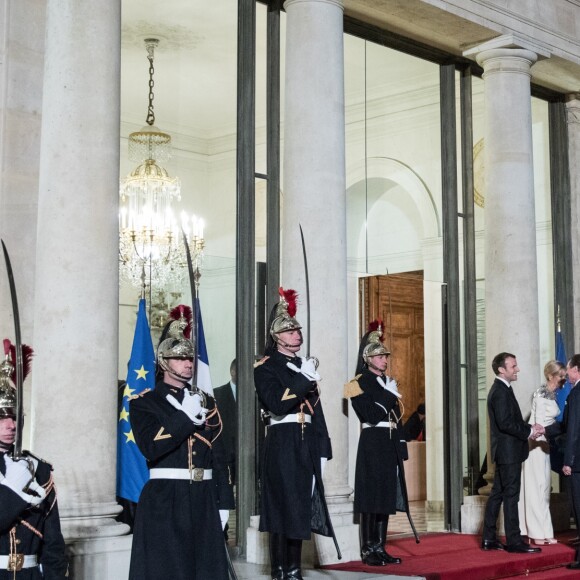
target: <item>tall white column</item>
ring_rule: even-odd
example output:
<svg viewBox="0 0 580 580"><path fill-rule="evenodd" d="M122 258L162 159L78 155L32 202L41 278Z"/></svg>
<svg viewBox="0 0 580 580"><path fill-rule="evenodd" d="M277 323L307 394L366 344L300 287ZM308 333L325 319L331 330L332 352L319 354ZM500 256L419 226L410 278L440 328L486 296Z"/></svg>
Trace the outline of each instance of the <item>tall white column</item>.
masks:
<svg viewBox="0 0 580 580"><path fill-rule="evenodd" d="M524 414L529 411L531 395L536 388L542 375L540 361L535 208L534 195L530 69L539 56L548 56L535 46L531 47L510 35L496 39L468 51L484 69L485 129L484 143L486 192L485 197L485 286L486 312L486 360L491 364L492 357L503 350L516 355L521 370L514 391ZM489 384L494 375L489 367Z"/></svg>
<svg viewBox="0 0 580 580"><path fill-rule="evenodd" d="M568 140L571 196L571 228L572 248L573 296L580 296L580 92L569 96L566 103L567 113ZM580 328L580 309L576 305L574 315L574 325L576 329ZM574 353L580 352L580 332L576 331Z"/></svg>
<svg viewBox="0 0 580 580"><path fill-rule="evenodd" d="M320 360L322 400L333 447L333 459L326 468L325 479L326 494L337 536L346 560L357 558L359 553L357 529L353 524L351 494L352 490L348 485L348 427L343 408L343 384L348 381L347 340L346 215L343 28L343 0L287 0L284 4L287 13L286 54L282 260L282 278L284 287L295 288L301 296L297 317L303 325L306 337L305 277L299 226L303 228L308 256L311 322L311 353ZM328 563L338 561L332 543L317 536L317 545L321 562Z"/></svg>
<svg viewBox="0 0 580 580"><path fill-rule="evenodd" d="M538 385L541 375L539 332L535 205L533 167L531 96L531 67L539 57L549 56L536 46L532 46L511 35L500 37L469 50L464 54L474 56L484 70L485 126L484 140L485 156L485 225L484 240L485 262L486 358L488 365L488 385L493 381L491 362L494 356L503 351L515 354L521 370L514 391L524 415L530 410L531 395ZM479 529L485 507L482 497L468 498L462 509L462 530L468 532ZM490 483L495 470L488 453L488 471L486 478Z"/></svg>
<svg viewBox="0 0 580 580"><path fill-rule="evenodd" d="M35 355L33 375L33 450L54 464L64 536L68 541L111 537L127 533L128 527L113 520L119 509L115 501L117 402L118 298L118 217L120 82L120 3L116 0L103 0L98 7L86 2L50 0L47 7L47 22L39 192L35 310ZM106 562L100 569L99 578L109 578ZM73 553L92 551L79 545L72 546Z"/></svg>

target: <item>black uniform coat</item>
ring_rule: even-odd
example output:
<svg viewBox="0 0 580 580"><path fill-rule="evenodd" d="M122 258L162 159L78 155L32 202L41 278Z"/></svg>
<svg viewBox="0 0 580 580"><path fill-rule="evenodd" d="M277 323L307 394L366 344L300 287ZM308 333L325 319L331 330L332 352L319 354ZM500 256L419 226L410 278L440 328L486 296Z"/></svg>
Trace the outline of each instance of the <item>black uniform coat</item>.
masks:
<svg viewBox="0 0 580 580"><path fill-rule="evenodd" d="M257 363L254 374L255 386L262 408L274 417L301 412L312 416L312 423L286 423L268 426L261 466L261 496L260 531L279 533L295 539L310 539L311 531L328 536L334 535L326 504L321 473L321 457L332 458L331 444L316 383L285 366L290 360L299 368L302 360L297 357L289 357L277 352ZM313 476L316 480L313 493Z"/></svg>
<svg viewBox="0 0 580 580"><path fill-rule="evenodd" d="M235 483L236 455L237 447L237 406L230 382L224 385L219 387L214 390L214 394L222 420L223 428L222 434L226 456L227 463L229 467L233 482Z"/></svg>
<svg viewBox="0 0 580 580"><path fill-rule="evenodd" d="M152 479L145 484L139 499L135 521L129 580L228 580L224 538L218 510L234 508L233 492L225 462L223 443L217 429L195 425L183 411L175 409L165 398L170 393L181 403L184 391L159 382L153 391L149 391L132 400L130 406L130 419L136 442L146 459L149 468L172 468L187 469L191 467L213 469L213 479L197 482L172 479ZM214 398L207 397L208 423L217 423L217 414L210 418L210 413L215 407Z"/></svg>
<svg viewBox="0 0 580 580"><path fill-rule="evenodd" d="M359 513L394 514L398 511L409 511L403 461L404 445L404 436L400 422L401 414L397 397L378 382L378 376L366 368L356 379L347 385L345 394L351 401L354 410L361 422L373 425L383 421L396 422L396 428L378 427L368 427L361 430L357 453L355 478L354 510ZM357 381L360 389L355 388Z"/></svg>
<svg viewBox="0 0 580 580"><path fill-rule="evenodd" d="M496 378L488 394L487 403L490 424L491 456L492 461L497 464L506 464L521 463L527 459L529 452L528 439L532 428L523 419L520 407L511 388L506 385L502 380Z"/></svg>
<svg viewBox="0 0 580 580"><path fill-rule="evenodd" d="M17 547L17 552L26 555L37 555L38 561L42 565L43 571L42 575L39 567L23 569L16 573L16 580L64 580L67 576L68 565L65 555L65 545L61 530L55 491L53 489L38 507L28 507L27 503L8 487L0 484L0 554L6 556L10 554L10 530L15 527L16 538L20 542ZM44 485L50 480L52 468L49 464L41 460L38 461L35 479L39 484ZM0 580L14 580L14 573L0 569ZM5 471L4 453L0 457L0 470L4 475ZM22 521L42 534L42 538L23 523Z"/></svg>

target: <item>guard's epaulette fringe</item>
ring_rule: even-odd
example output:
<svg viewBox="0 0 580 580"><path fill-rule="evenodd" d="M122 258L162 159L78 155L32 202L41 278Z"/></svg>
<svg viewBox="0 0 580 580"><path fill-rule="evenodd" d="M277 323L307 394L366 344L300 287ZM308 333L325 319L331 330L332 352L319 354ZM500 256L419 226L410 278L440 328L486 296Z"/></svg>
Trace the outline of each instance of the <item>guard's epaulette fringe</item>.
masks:
<svg viewBox="0 0 580 580"><path fill-rule="evenodd" d="M359 374L353 379L344 385L344 395L343 393L344 398L349 399L360 395L364 392L360 386L358 380L361 375Z"/></svg>
<svg viewBox="0 0 580 580"><path fill-rule="evenodd" d="M137 394L129 396L128 399L130 401L134 400L138 398L142 397L146 394L152 390L153 389L147 388Z"/></svg>
<svg viewBox="0 0 580 580"><path fill-rule="evenodd" d="M268 356L266 356L261 359L254 364L254 368L256 368L260 366L266 362L270 357Z"/></svg>

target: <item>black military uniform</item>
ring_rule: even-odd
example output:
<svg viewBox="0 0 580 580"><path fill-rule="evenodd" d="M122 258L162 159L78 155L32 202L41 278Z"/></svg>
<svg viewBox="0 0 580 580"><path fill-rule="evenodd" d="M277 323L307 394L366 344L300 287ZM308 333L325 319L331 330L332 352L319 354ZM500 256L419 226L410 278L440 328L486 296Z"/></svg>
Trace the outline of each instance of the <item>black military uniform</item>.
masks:
<svg viewBox="0 0 580 580"><path fill-rule="evenodd" d="M0 364L0 418L3 437L0 448L0 580L64 580L68 575L68 564L65 555L65 545L61 530L51 465L25 451L20 459L14 460L13 456L18 410L17 389L13 388L16 372L14 362L16 358L16 348L5 338L4 345L6 358ZM23 361L23 381L29 372L32 349L26 345L22 345Z"/></svg>
<svg viewBox="0 0 580 580"><path fill-rule="evenodd" d="M62 580L68 577L68 566L65 554L65 544L61 531L56 496L51 474L52 468L47 462L33 458L34 464L37 466L35 480L46 489L47 495L40 505L33 507L8 487L0 484L0 559L2 560L0 568L0 580ZM11 554L21 554L25 556L36 556L36 562L42 566L42 574L39 566L23 568L14 575L14 571L8 571L4 561ZM5 465L4 452L0 456L0 472L4 475L6 470Z"/></svg>
<svg viewBox="0 0 580 580"><path fill-rule="evenodd" d="M335 536L325 500L321 462L332 458L331 444L322 408L317 381L319 377L315 369L314 359L303 359L295 355L302 341L299 324L294 317L295 309L295 292L281 290L282 299L270 315L269 335L265 356L256 366L254 373L255 388L263 410L270 416L262 457L260 482L261 488L260 531L270 532L271 577L277 580L287 579L301 580L301 551L302 541L310 538L312 532L327 536ZM289 347L281 339L287 333L294 334L291 349L283 348L284 352L280 352L280 346Z"/></svg>
<svg viewBox="0 0 580 580"><path fill-rule="evenodd" d="M361 348L365 358L361 373L345 386L345 398L350 399L353 408L362 425L357 453L355 479L354 511L360 514L361 556L364 563L370 565L382 565L401 562L400 558L392 557L385 551L385 547L389 515L402 511L406 512L412 525L409 509L403 462L407 458L402 426L398 391L389 384L390 379L383 374L377 374L368 369L367 360L375 356L391 354L380 342L381 330L377 330L364 336Z"/></svg>
<svg viewBox="0 0 580 580"><path fill-rule="evenodd" d="M208 411L206 425L196 426L185 413L174 408L166 399L166 395L171 395L181 402L185 391L160 382L155 389L133 399L130 405L131 422L136 442L148 462L151 477L142 491L137 508L131 559L130 580L228 580L228 574L224 540L219 509L231 509L235 506L231 482L225 463L223 443L219 435L218 415L213 397L207 397L206 407ZM173 478L187 472L187 479Z"/></svg>

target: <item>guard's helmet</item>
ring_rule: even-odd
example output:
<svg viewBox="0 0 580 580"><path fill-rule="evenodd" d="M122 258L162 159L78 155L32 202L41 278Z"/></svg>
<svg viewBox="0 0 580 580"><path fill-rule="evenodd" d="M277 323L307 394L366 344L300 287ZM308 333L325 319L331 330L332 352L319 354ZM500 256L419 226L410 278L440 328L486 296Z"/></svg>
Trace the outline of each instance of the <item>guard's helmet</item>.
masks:
<svg viewBox="0 0 580 580"><path fill-rule="evenodd" d="M361 372L364 365L368 365L368 359L375 356L391 354L387 347L382 343L383 333L381 320L375 320L369 324L368 332L362 337L359 349L359 355L357 361L357 375Z"/></svg>
<svg viewBox="0 0 580 580"><path fill-rule="evenodd" d="M157 360L160 367L164 370L168 370L166 360L174 358L183 359L193 359L195 354L194 344L191 338L191 332L192 310L187 306L183 305L179 305L172 310L170 314L170 320L166 325L161 336L157 351Z"/></svg>
<svg viewBox="0 0 580 580"><path fill-rule="evenodd" d="M4 347L5 358L0 364L0 418L7 417L16 418L17 396L17 392L15 387L16 375L16 369L15 365L16 355L16 349L9 339L4 339L3 343ZM27 345L22 345L23 369L23 381L29 373L33 352L31 347Z"/></svg>
<svg viewBox="0 0 580 580"><path fill-rule="evenodd" d="M267 342L267 346L266 350L274 348L274 342L278 342L278 336L280 333L292 330L300 330L302 327L295 317L297 308L296 303L297 295L296 291L291 289L285 290L281 286L279 289L280 301L274 306L270 315L269 324L269 336Z"/></svg>

